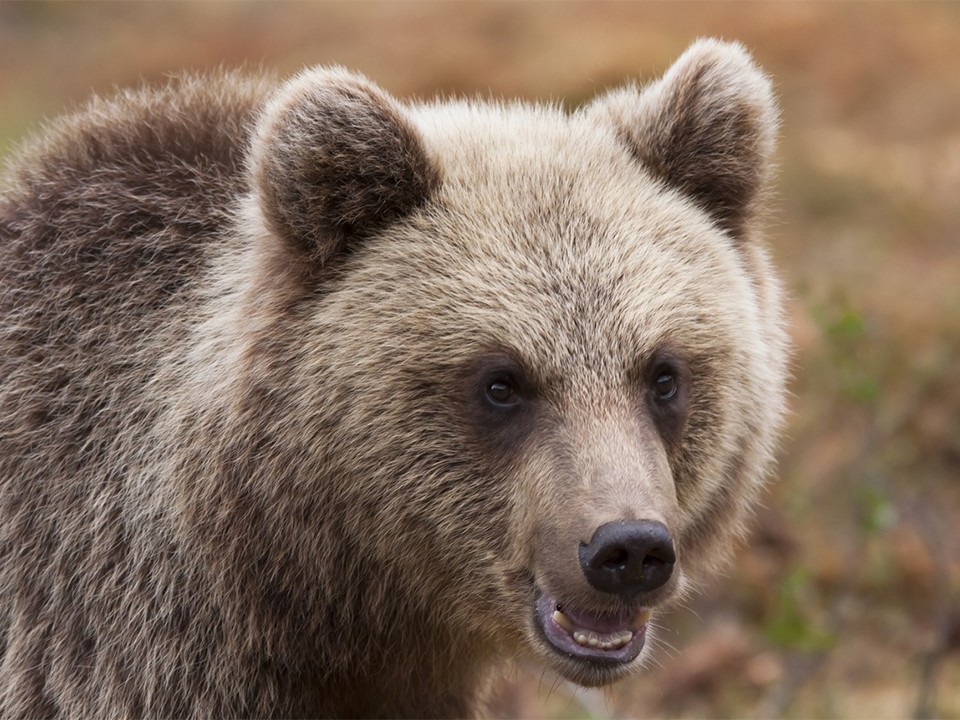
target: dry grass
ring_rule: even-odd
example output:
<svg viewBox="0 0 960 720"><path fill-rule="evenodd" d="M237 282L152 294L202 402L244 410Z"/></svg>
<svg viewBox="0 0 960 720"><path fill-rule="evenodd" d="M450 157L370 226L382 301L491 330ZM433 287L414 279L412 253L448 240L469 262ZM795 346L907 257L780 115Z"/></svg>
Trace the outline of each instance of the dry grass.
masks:
<svg viewBox="0 0 960 720"><path fill-rule="evenodd" d="M624 715L740 717L960 717L960 179L960 4L751 4L501 3L171 4L22 4L0 3L0 154L39 118L80 102L91 91L155 79L174 70L246 63L289 72L304 64L336 62L366 72L396 94L468 93L560 98L572 106L612 83L661 71L694 37L712 35L742 40L776 79L784 106L779 210L772 227L776 253L792 293L791 317L797 345L794 416L783 450L779 482L772 486L754 533L735 566L688 609L664 620L664 647L651 673L602 693L576 691L536 672L518 671L516 682L503 686L497 713L553 717Z"/></svg>

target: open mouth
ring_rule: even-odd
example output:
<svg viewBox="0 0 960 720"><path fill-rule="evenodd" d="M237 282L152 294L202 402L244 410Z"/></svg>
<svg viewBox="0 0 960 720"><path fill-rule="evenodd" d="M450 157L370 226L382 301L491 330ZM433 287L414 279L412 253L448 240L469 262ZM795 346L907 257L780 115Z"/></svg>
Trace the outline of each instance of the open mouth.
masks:
<svg viewBox="0 0 960 720"><path fill-rule="evenodd" d="M649 607L620 613L591 613L565 604L543 592L539 592L535 607L535 619L547 640L556 650L569 657L604 664L623 664L634 660L642 650L651 613Z"/></svg>

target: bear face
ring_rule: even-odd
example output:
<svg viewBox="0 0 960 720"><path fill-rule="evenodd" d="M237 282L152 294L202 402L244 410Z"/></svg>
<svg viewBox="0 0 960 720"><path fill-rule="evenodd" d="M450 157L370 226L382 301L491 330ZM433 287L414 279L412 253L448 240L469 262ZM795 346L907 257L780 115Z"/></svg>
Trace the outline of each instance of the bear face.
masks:
<svg viewBox="0 0 960 720"><path fill-rule="evenodd" d="M261 123L251 174L261 181L248 213L263 242L303 240L299 226L325 229L304 262L323 296L303 320L307 347L324 347L315 368L334 379L340 400L323 400L355 440L343 474L364 480L342 491L369 510L379 533L363 545L382 564L397 565L397 547L416 548L398 577L411 581L399 594L437 604L479 643L534 654L579 684L600 684L619 677L638 663L652 610L678 597L726 552L765 475L783 406L783 340L776 284L751 226L772 153L775 114L768 83L739 48L704 41L693 47L657 85L611 93L570 116L551 108L462 102L402 107L365 80L340 72L307 73L276 97ZM315 168L318 155L327 159L330 177L373 175L346 198L332 197L325 178L315 181L315 201L294 221L275 220L299 203L284 199L311 187L298 166ZM341 128L364 117L330 149L308 131L314 117ZM582 554L598 543L602 556L592 571ZM296 383L317 388L323 379L305 376ZM277 146L295 158L288 169Z"/></svg>
<svg viewBox="0 0 960 720"><path fill-rule="evenodd" d="M309 70L277 89L229 75L100 103L54 127L17 161L0 205L3 326L0 330L0 533L0 705L15 715L463 715L475 710L484 679L508 657L531 656L581 685L609 683L642 665L653 613L685 593L727 555L768 471L783 412L785 349L780 292L757 229L777 121L769 83L739 45L697 42L659 82L610 92L570 115L552 107L474 102L400 103L364 78L340 69Z"/></svg>

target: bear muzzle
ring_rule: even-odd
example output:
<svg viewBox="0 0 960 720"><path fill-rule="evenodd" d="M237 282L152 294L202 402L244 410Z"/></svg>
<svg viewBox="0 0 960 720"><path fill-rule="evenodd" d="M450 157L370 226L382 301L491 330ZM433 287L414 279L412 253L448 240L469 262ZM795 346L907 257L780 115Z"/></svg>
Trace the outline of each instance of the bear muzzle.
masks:
<svg viewBox="0 0 960 720"><path fill-rule="evenodd" d="M560 575L547 572L535 588L534 628L564 675L581 684L600 684L625 671L643 650L653 609L673 594L679 573L677 552L668 527L657 519L621 519L597 525L588 542L564 543L567 573Z"/></svg>

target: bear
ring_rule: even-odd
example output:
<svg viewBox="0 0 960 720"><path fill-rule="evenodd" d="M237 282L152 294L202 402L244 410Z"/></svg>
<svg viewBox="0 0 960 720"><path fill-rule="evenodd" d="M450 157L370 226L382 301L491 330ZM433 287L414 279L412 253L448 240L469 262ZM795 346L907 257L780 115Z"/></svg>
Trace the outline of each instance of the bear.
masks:
<svg viewBox="0 0 960 720"><path fill-rule="evenodd" d="M587 687L625 678L648 661L654 615L686 596L730 555L771 472L784 414L788 357L783 294L764 236L779 115L770 80L740 44L707 39L693 43L658 80L603 91L581 107L481 99L400 101L361 75L339 67L308 68L288 81L224 70L94 99L26 140L7 162L0 205L0 706L7 717L466 716L480 714L499 673L520 657Z"/></svg>

